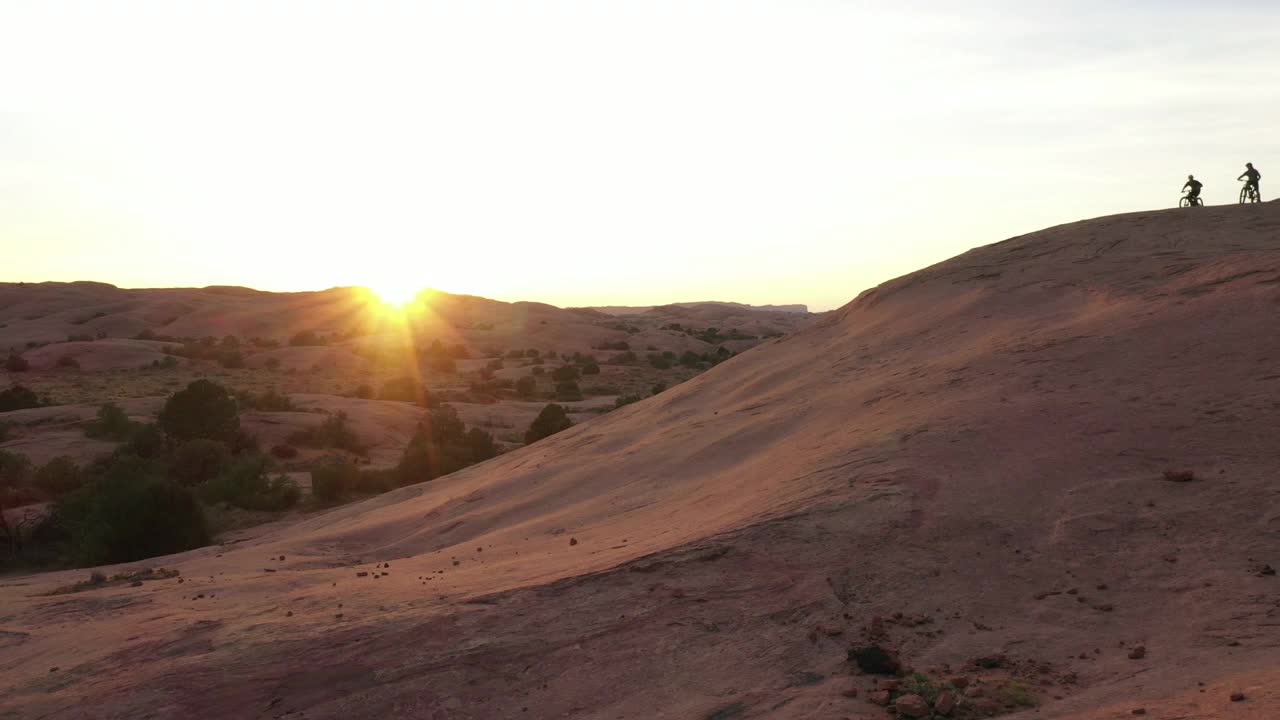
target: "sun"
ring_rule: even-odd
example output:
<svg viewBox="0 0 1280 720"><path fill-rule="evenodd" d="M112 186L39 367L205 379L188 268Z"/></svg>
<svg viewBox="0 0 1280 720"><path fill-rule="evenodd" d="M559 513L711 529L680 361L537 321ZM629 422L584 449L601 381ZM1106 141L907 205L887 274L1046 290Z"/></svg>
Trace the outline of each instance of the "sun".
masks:
<svg viewBox="0 0 1280 720"><path fill-rule="evenodd" d="M402 307L412 302L423 289L408 282L383 282L369 288L385 304L395 307Z"/></svg>

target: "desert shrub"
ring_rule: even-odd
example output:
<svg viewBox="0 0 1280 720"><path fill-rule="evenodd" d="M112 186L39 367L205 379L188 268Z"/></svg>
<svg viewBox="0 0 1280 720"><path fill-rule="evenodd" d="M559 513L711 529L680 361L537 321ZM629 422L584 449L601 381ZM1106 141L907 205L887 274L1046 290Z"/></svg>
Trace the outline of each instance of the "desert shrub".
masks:
<svg viewBox="0 0 1280 720"><path fill-rule="evenodd" d="M618 365L632 365L638 363L639 359L636 353L632 351L627 351L613 356L606 361L607 364Z"/></svg>
<svg viewBox="0 0 1280 720"><path fill-rule="evenodd" d="M534 366L531 371L532 375L537 376L541 376L545 374L545 368L538 366Z"/></svg>
<svg viewBox="0 0 1280 720"><path fill-rule="evenodd" d="M271 412L282 412L297 411L298 407L294 404L289 396L278 392L274 389L269 389L265 392L258 394L247 393L243 396L244 404L258 411Z"/></svg>
<svg viewBox="0 0 1280 720"><path fill-rule="evenodd" d="M518 359L523 358L525 354L524 351L516 349L517 350L511 350L506 353L505 357L509 359Z"/></svg>
<svg viewBox="0 0 1280 720"><path fill-rule="evenodd" d="M80 363L76 358L70 355L63 355L56 361L56 366L62 368L76 369L80 368Z"/></svg>
<svg viewBox="0 0 1280 720"><path fill-rule="evenodd" d="M279 459L286 460L296 458L300 452L293 445L283 444L277 444L271 448L271 454Z"/></svg>
<svg viewBox="0 0 1280 720"><path fill-rule="evenodd" d="M372 399L374 396L374 390L369 384L361 384L354 390L354 396L360 399Z"/></svg>
<svg viewBox="0 0 1280 720"><path fill-rule="evenodd" d="M557 382L555 388L555 399L562 401L579 401L584 399L579 385L573 381Z"/></svg>
<svg viewBox="0 0 1280 720"><path fill-rule="evenodd" d="M531 424L525 435L526 444L532 443L569 428L573 425L563 406L556 404L547 404Z"/></svg>
<svg viewBox="0 0 1280 720"><path fill-rule="evenodd" d="M488 362L485 367L489 370L494 371L500 370L504 368L504 361L500 358L496 358Z"/></svg>
<svg viewBox="0 0 1280 720"><path fill-rule="evenodd" d="M21 385L14 385L0 392L0 412L5 412L23 409L40 407L41 404L35 392Z"/></svg>
<svg viewBox="0 0 1280 720"><path fill-rule="evenodd" d="M540 351L535 348L531 348L525 351L525 355L530 358L536 358L540 356Z"/></svg>
<svg viewBox="0 0 1280 720"><path fill-rule="evenodd" d="M354 465L344 462L337 462L316 467L311 470L312 488L312 495L321 501L334 501L355 490L360 478L360 472Z"/></svg>
<svg viewBox="0 0 1280 720"><path fill-rule="evenodd" d="M239 350L241 346L240 340L235 335L225 335L220 342L220 347L225 350Z"/></svg>
<svg viewBox="0 0 1280 720"><path fill-rule="evenodd" d="M10 438L11 432L11 425L6 422L0 422L0 443L6 442Z"/></svg>
<svg viewBox="0 0 1280 720"><path fill-rule="evenodd" d="M272 357L265 360L264 367L269 370L274 371L279 369L281 364L280 359L276 357Z"/></svg>
<svg viewBox="0 0 1280 720"><path fill-rule="evenodd" d="M128 452L140 458L158 458L164 453L166 448L164 436L156 423L142 423L137 425L133 434L125 446Z"/></svg>
<svg viewBox="0 0 1280 720"><path fill-rule="evenodd" d="M229 369L238 369L246 367L242 353L238 350L224 350L218 354L218 363L223 367Z"/></svg>
<svg viewBox="0 0 1280 720"><path fill-rule="evenodd" d="M497 455L497 449L490 434L476 428L468 432L453 408L446 404L433 409L418 427L405 450L397 469L402 484L424 481L459 470Z"/></svg>
<svg viewBox="0 0 1280 720"><path fill-rule="evenodd" d="M29 363L22 355L15 353L10 353L4 364L4 369L10 372L24 372L29 370Z"/></svg>
<svg viewBox="0 0 1280 720"><path fill-rule="evenodd" d="M631 394L629 395L624 395L620 396L615 399L615 408L619 408L631 404L638 402L644 398L637 394Z"/></svg>
<svg viewBox="0 0 1280 720"><path fill-rule="evenodd" d="M535 394L537 385L536 380L533 376L527 375L521 377L515 381L515 390L518 396L522 398L531 398Z"/></svg>
<svg viewBox="0 0 1280 720"><path fill-rule="evenodd" d="M1018 707L1035 707L1039 703L1031 693L1027 686L1020 682L1013 681L1000 690L1000 697L1006 704Z"/></svg>
<svg viewBox="0 0 1280 720"><path fill-rule="evenodd" d="M340 411L335 415L328 417L318 426L297 431L289 436L289 443L309 447L342 449L357 454L365 454L368 448L348 426L348 414Z"/></svg>
<svg viewBox="0 0 1280 720"><path fill-rule="evenodd" d="M573 381L579 379L579 371L577 367L570 365L566 365L554 369L551 373L552 379L558 381Z"/></svg>
<svg viewBox="0 0 1280 720"><path fill-rule="evenodd" d="M358 471L354 478L352 490L357 493L368 494L381 494L394 489L399 486L399 473L394 469L367 469Z"/></svg>
<svg viewBox="0 0 1280 720"><path fill-rule="evenodd" d="M621 340L616 341L606 341L596 346L597 349L606 350L613 350L626 351L630 350L630 346L628 342Z"/></svg>
<svg viewBox="0 0 1280 720"><path fill-rule="evenodd" d="M319 346L328 345L327 340L317 334L313 331L307 330L298 333L292 336L289 340L289 346Z"/></svg>
<svg viewBox="0 0 1280 720"><path fill-rule="evenodd" d="M37 487L53 496L58 496L78 489L85 483L85 474L78 464L71 458L66 456L56 456L35 471L33 481Z"/></svg>
<svg viewBox="0 0 1280 720"><path fill-rule="evenodd" d="M184 442L175 449L169 467L169 477L182 485L189 486L199 485L208 481L219 475L227 465L230 459L230 452L224 443L214 440L199 438Z"/></svg>
<svg viewBox="0 0 1280 720"><path fill-rule="evenodd" d="M665 391L667 387L665 383L658 383L652 386L652 395L656 395L661 393Z"/></svg>
<svg viewBox="0 0 1280 720"><path fill-rule="evenodd" d="M703 361L703 357L700 355L691 351L685 351L680 358L680 364L686 367L695 368L700 367Z"/></svg>
<svg viewBox="0 0 1280 720"><path fill-rule="evenodd" d="M92 342L95 338L91 335L82 333L80 334L71 334L67 336L67 342Z"/></svg>
<svg viewBox="0 0 1280 720"><path fill-rule="evenodd" d="M111 401L100 406L95 420L88 422L85 428L85 435L92 438L106 439L124 442L129 440L136 430L137 424L128 417L124 410Z"/></svg>
<svg viewBox="0 0 1280 720"><path fill-rule="evenodd" d="M177 392L167 400L158 417L158 424L165 434L178 440L187 440L199 438L219 440L229 440L239 429L238 409L234 399L225 387L202 378L191 383L183 390Z"/></svg>
<svg viewBox="0 0 1280 720"><path fill-rule="evenodd" d="M599 365L594 361L589 361L583 365L581 371L582 375L598 375L601 371Z"/></svg>
<svg viewBox="0 0 1280 720"><path fill-rule="evenodd" d="M166 355L165 357L157 361L159 369L172 369L178 367L179 363L178 359L171 355Z"/></svg>
<svg viewBox="0 0 1280 720"><path fill-rule="evenodd" d="M237 459L214 478L205 483L201 489L201 494L208 503L225 503L248 510L275 511L284 510L296 504L300 495L297 485L285 475L270 476L268 459L260 456L247 455Z"/></svg>
<svg viewBox="0 0 1280 720"><path fill-rule="evenodd" d="M949 682L942 682L932 678L923 673L915 672L902 681L900 694L915 694L921 696L930 706L935 703L942 692L951 692L954 696L959 694L957 688Z"/></svg>
<svg viewBox="0 0 1280 720"><path fill-rule="evenodd" d="M420 381L415 378L405 376L386 381L383 385L379 394L379 399L388 400L410 402L425 406L430 404L430 397L429 393Z"/></svg>
<svg viewBox="0 0 1280 720"><path fill-rule="evenodd" d="M68 534L72 559L83 565L92 565L125 562L192 549L208 543L209 536L203 510L192 491L162 478L156 463L134 458L123 458L113 464L101 479L63 496L55 503L51 520Z"/></svg>
<svg viewBox="0 0 1280 720"><path fill-rule="evenodd" d="M26 484L30 481L33 470L32 465L26 456L10 451L0 450L0 490L11 489Z"/></svg>
<svg viewBox="0 0 1280 720"><path fill-rule="evenodd" d="M457 344L448 348L447 352L450 357L457 359L469 359L471 355L468 348L462 344Z"/></svg>

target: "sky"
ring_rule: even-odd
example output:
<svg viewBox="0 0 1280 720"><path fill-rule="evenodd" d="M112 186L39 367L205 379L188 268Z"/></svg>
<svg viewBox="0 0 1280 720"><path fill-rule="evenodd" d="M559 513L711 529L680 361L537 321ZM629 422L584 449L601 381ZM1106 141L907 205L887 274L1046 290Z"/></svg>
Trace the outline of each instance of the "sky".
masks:
<svg viewBox="0 0 1280 720"><path fill-rule="evenodd" d="M1280 4L1271 0L1132 2L704 0L475 0L399 2L315 0L241 2L0 0L0 281L97 280L125 287L232 285L291 291L361 284L394 296L416 287L561 305L640 305L708 299L839 307L867 288L978 246L1064 222L1119 212L1175 206L1188 172L1202 179L1209 204L1234 202L1246 160L1261 170L1264 200L1280 180Z"/></svg>

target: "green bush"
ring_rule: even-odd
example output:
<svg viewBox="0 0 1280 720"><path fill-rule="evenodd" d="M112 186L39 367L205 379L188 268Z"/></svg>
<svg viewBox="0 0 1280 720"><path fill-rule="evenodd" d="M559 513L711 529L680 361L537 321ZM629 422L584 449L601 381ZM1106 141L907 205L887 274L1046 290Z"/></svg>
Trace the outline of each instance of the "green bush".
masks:
<svg viewBox="0 0 1280 720"><path fill-rule="evenodd" d="M184 486L200 485L216 477L226 468L231 456L230 452L225 444L220 441L198 438L183 443L177 447L169 465L169 477Z"/></svg>
<svg viewBox="0 0 1280 720"><path fill-rule="evenodd" d="M29 362L23 357L16 353L10 353L4 364L4 369L10 372L24 372L30 369Z"/></svg>
<svg viewBox="0 0 1280 720"><path fill-rule="evenodd" d="M92 565L126 562L192 549L208 543L209 536L203 510L192 492L176 484L163 479L156 463L134 458L122 458L113 464L101 479L64 496L55 503L51 520L68 534L72 558L82 565Z"/></svg>
<svg viewBox="0 0 1280 720"><path fill-rule="evenodd" d="M229 369L240 369L245 367L245 362L243 356L239 350L224 350L218 354L218 363L223 367Z"/></svg>
<svg viewBox="0 0 1280 720"><path fill-rule="evenodd" d="M616 398L615 403L615 408L619 408L624 406L638 402L644 398L637 394L631 394L629 395L623 395Z"/></svg>
<svg viewBox="0 0 1280 720"><path fill-rule="evenodd" d="M442 475L448 474L495 456L497 449L488 433L475 428L468 432L453 408L447 405L441 405L431 411L412 437L397 468L401 485L430 480Z"/></svg>
<svg viewBox="0 0 1280 720"><path fill-rule="evenodd" d="M163 455L166 449L165 438L156 423L142 423L136 425L136 428L130 440L126 443L125 448L132 454L138 457L147 459L158 458Z"/></svg>
<svg viewBox="0 0 1280 720"><path fill-rule="evenodd" d="M535 394L537 385L536 380L533 376L525 375L516 380L515 385L515 390L518 396L522 398L531 398Z"/></svg>
<svg viewBox="0 0 1280 720"><path fill-rule="evenodd" d="M287 444L277 444L271 448L271 454L276 457L284 460L296 458L300 452L294 447Z"/></svg>
<svg viewBox="0 0 1280 720"><path fill-rule="evenodd" d="M41 404L35 392L21 385L14 385L0 392L0 412L6 412L16 410L40 407Z"/></svg>
<svg viewBox="0 0 1280 720"><path fill-rule="evenodd" d="M597 375L601 372L598 364L594 361L589 361L583 365L581 371L582 375Z"/></svg>
<svg viewBox="0 0 1280 720"><path fill-rule="evenodd" d="M277 511L284 510L296 504L300 494L297 485L284 475L270 476L268 459L260 456L250 455L238 458L217 476L203 485L201 493L207 503L225 503L248 510Z"/></svg>
<svg viewBox="0 0 1280 720"><path fill-rule="evenodd" d="M238 409L235 400L225 387L202 378L191 383L183 390L176 393L167 400L159 415L158 424L165 434L178 440L187 440L199 438L219 440L230 440L239 429Z"/></svg>
<svg viewBox="0 0 1280 720"><path fill-rule="evenodd" d="M539 440L567 429L573 425L563 406L556 404L547 404L531 424L525 435L525 444L530 444Z"/></svg>
<svg viewBox="0 0 1280 720"><path fill-rule="evenodd" d="M555 399L562 401L579 401L583 399L581 390L577 383L572 381L556 382L555 389Z"/></svg>
<svg viewBox="0 0 1280 720"><path fill-rule="evenodd" d="M360 399L373 399L374 395L373 388L367 384L361 384L354 390L354 396Z"/></svg>
<svg viewBox="0 0 1280 720"><path fill-rule="evenodd" d="M294 404L289 396L278 392L274 389L269 389L261 394L245 393L243 397L244 405L263 412L284 412L297 411L298 407Z"/></svg>
<svg viewBox="0 0 1280 720"><path fill-rule="evenodd" d="M340 410L336 415L328 417L318 426L297 431L289 436L289 443L308 447L341 449L360 455L366 454L368 448L348 426L348 415Z"/></svg>
<svg viewBox="0 0 1280 720"><path fill-rule="evenodd" d="M652 388L652 395L656 395L661 393L665 391L667 387L665 383L656 383Z"/></svg>
<svg viewBox="0 0 1280 720"><path fill-rule="evenodd" d="M100 406L95 420L88 423L85 428L85 435L92 438L108 439L123 442L129 440L136 431L137 426L119 406L112 402L107 402Z"/></svg>
<svg viewBox="0 0 1280 720"><path fill-rule="evenodd" d="M344 462L339 462L319 466L311 470L312 488L312 493L315 498L324 501L335 501L356 489L360 479L360 472L354 465Z"/></svg>
<svg viewBox="0 0 1280 720"><path fill-rule="evenodd" d="M34 478L34 483L37 487L53 496L59 496L79 489L85 482L84 472L72 458L65 456L56 456L35 471Z"/></svg>
<svg viewBox="0 0 1280 720"><path fill-rule="evenodd" d="M300 332L291 337L289 341L289 346L320 346L327 345L328 341L313 331L307 331Z"/></svg>
<svg viewBox="0 0 1280 720"><path fill-rule="evenodd" d="M552 379L556 381L573 381L579 379L579 371L577 367L570 365L566 365L554 369L551 373Z"/></svg>

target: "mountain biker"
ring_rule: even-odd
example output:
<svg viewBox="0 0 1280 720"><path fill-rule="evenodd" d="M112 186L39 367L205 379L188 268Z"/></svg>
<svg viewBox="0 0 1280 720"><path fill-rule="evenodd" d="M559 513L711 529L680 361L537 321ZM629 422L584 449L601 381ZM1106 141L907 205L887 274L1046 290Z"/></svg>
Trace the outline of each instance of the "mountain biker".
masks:
<svg viewBox="0 0 1280 720"><path fill-rule="evenodd" d="M1200 195L1203 184L1194 178L1194 175L1188 175L1187 181L1183 188L1184 192L1190 188L1190 192L1185 196L1190 200L1192 205L1196 205Z"/></svg>
<svg viewBox="0 0 1280 720"><path fill-rule="evenodd" d="M1261 176L1260 172L1255 169L1251 163L1246 163L1246 171L1236 179L1240 180L1247 178L1246 187L1251 186L1260 199L1259 181Z"/></svg>

